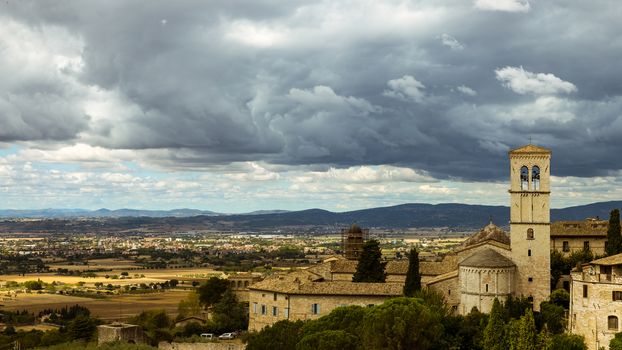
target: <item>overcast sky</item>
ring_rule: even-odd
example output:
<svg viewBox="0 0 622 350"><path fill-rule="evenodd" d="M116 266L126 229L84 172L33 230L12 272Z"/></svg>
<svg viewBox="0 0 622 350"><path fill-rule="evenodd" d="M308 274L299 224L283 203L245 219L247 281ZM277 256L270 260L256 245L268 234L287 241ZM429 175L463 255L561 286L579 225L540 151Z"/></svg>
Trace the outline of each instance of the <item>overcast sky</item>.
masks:
<svg viewBox="0 0 622 350"><path fill-rule="evenodd" d="M4 0L0 2L0 208L123 208L163 209L188 207L226 212L242 212L261 209L302 209L316 207L339 211L412 202L442 203L508 204L508 150L532 142L553 150L553 208L622 198L622 8L618 0L584 0L274 1L30 1Z"/></svg>

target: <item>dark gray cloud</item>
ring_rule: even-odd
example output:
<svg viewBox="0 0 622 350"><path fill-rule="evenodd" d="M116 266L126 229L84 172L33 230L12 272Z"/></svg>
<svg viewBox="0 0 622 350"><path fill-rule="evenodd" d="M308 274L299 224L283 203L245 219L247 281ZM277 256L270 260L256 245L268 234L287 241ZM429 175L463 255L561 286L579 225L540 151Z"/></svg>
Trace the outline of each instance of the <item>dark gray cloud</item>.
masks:
<svg viewBox="0 0 622 350"><path fill-rule="evenodd" d="M483 11L464 1L419 1L405 5L291 1L207 2L92 2L68 1L47 7L35 2L11 2L3 4L5 16L45 35L52 28L61 28L80 41L81 68L66 74L79 86L113 92L119 97L117 107L125 113L90 119L80 101L90 99L66 87L65 76L41 81L41 87L4 85L0 99L1 141L24 140L79 140L108 148L161 150L153 161L169 167L199 167L236 161L259 160L281 165L336 166L394 164L424 170L436 177L490 180L505 178L506 150L532 140L553 150L556 175L595 176L621 169L616 157L622 147L622 71L617 66L622 53L620 38L622 9L614 0L595 3L560 0L530 3L528 12ZM509 66L530 74L510 77L518 86L497 78L496 71ZM549 74L542 84L565 83L566 88L537 88L529 78ZM18 94L23 104L5 98ZM19 110L23 117L16 119L11 110Z"/></svg>

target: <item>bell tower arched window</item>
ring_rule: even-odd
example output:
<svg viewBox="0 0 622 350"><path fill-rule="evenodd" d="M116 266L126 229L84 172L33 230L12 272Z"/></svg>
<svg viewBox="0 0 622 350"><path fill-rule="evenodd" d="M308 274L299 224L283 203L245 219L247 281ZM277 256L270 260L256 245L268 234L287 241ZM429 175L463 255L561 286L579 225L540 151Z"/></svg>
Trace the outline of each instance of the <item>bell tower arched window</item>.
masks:
<svg viewBox="0 0 622 350"><path fill-rule="evenodd" d="M532 178L533 190L538 191L540 188L540 169L538 166L534 166L532 169Z"/></svg>
<svg viewBox="0 0 622 350"><path fill-rule="evenodd" d="M521 190L528 190L529 186L529 170L526 166L522 166L520 172L520 178Z"/></svg>

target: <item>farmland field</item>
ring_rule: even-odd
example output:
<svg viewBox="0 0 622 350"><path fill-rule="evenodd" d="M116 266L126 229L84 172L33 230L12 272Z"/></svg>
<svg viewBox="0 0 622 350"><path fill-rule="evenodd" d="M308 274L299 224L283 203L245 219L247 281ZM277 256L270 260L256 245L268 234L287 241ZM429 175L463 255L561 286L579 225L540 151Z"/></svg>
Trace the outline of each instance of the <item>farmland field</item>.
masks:
<svg viewBox="0 0 622 350"><path fill-rule="evenodd" d="M107 321L120 320L124 320L137 314L144 310L157 309L164 309L172 317L176 317L178 303L188 295L189 291L183 291L174 290L170 291L142 294L127 294L110 296L104 299L95 299L54 294L19 293L16 297L4 298L3 305L3 309L12 311L25 309L31 312L37 313L43 309L54 308L60 308L77 304L89 308L93 315Z"/></svg>

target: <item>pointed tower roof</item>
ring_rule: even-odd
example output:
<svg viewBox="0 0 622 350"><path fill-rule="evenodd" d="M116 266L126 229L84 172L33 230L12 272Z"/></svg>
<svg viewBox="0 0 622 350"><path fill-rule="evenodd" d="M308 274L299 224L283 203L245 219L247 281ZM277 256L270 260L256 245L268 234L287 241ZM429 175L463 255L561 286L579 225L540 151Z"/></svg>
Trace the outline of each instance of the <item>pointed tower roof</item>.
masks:
<svg viewBox="0 0 622 350"><path fill-rule="evenodd" d="M551 150L538 146L532 144L528 144L528 145L523 146L509 151L509 154L551 154Z"/></svg>

